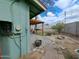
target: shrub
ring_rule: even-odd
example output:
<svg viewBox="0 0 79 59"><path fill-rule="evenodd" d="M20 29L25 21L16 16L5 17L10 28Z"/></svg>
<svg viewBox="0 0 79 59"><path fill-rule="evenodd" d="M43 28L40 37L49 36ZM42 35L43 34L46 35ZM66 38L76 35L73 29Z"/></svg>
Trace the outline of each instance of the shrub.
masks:
<svg viewBox="0 0 79 59"><path fill-rule="evenodd" d="M57 23L56 25L52 26L52 30L53 29L59 33L61 32L64 27L64 24L62 23Z"/></svg>
<svg viewBox="0 0 79 59"><path fill-rule="evenodd" d="M50 32L46 32L45 36L46 35L47 36L51 36L53 34Z"/></svg>

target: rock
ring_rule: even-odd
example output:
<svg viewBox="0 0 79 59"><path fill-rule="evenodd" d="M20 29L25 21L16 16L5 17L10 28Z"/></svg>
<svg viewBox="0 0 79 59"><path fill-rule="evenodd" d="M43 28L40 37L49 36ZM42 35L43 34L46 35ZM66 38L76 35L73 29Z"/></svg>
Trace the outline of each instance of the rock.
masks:
<svg viewBox="0 0 79 59"><path fill-rule="evenodd" d="M59 39L61 40L63 39L59 36L55 38Z"/></svg>
<svg viewBox="0 0 79 59"><path fill-rule="evenodd" d="M60 40L62 40L66 38L63 36L57 36L56 38Z"/></svg>
<svg viewBox="0 0 79 59"><path fill-rule="evenodd" d="M62 46L61 45L61 49L65 50L66 48Z"/></svg>

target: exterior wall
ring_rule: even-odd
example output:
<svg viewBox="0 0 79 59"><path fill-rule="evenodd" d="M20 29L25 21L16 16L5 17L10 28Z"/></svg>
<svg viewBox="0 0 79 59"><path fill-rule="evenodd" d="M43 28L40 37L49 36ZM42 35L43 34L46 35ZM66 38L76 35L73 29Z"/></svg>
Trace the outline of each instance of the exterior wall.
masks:
<svg viewBox="0 0 79 59"><path fill-rule="evenodd" d="M65 24L64 32L67 33L75 35L78 35L79 37L79 22L75 22L71 23Z"/></svg>
<svg viewBox="0 0 79 59"><path fill-rule="evenodd" d="M2 51L3 49L2 53L3 51L3 56L7 56L5 57L3 58L5 59L18 59L20 55L20 48L17 46L20 46L20 38L21 40L21 54L23 55L27 53L28 51L28 47L29 33L30 35L29 30L29 5L28 5L23 2L15 2L11 7L12 1L8 0L0 0L0 21L8 21L12 22L14 26L13 30L13 34L14 32L15 34L11 36L1 36L0 34L0 41L1 47L3 47ZM21 26L21 31L17 32L16 29L17 26ZM19 33L21 34L16 34ZM15 42L14 40L15 38Z"/></svg>
<svg viewBox="0 0 79 59"><path fill-rule="evenodd" d="M77 29L77 34L79 37L79 22L77 22L77 27L76 25Z"/></svg>
<svg viewBox="0 0 79 59"><path fill-rule="evenodd" d="M70 23L65 25L65 30L63 30L67 33L75 34L76 32L76 23Z"/></svg>
<svg viewBox="0 0 79 59"><path fill-rule="evenodd" d="M8 0L0 0L0 20L9 21L11 21L10 9L10 5L12 3Z"/></svg>

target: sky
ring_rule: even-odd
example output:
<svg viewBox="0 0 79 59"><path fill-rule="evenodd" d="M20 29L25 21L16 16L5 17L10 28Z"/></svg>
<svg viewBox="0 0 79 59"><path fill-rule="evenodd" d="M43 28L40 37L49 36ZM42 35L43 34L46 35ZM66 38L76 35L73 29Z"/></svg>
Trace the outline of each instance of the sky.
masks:
<svg viewBox="0 0 79 59"><path fill-rule="evenodd" d="M67 19L66 22L74 22L74 21L78 21L79 18L78 18L79 17L79 12L78 11L79 11L79 0L50 0L50 1L49 0L41 0L45 5L47 7L47 10L43 12L44 12L37 16L39 20L44 21L45 23L52 24L52 23L56 23L56 22L61 21L61 20L64 21L65 18L65 16L63 15L65 11L67 11L66 13L72 13L73 15L72 16L68 16L69 14L68 14L66 18ZM72 19L71 21L70 19ZM76 11L77 10L77 11ZM72 11L72 12L71 12ZM74 11L74 12L73 11ZM73 12L73 13L72 12Z"/></svg>

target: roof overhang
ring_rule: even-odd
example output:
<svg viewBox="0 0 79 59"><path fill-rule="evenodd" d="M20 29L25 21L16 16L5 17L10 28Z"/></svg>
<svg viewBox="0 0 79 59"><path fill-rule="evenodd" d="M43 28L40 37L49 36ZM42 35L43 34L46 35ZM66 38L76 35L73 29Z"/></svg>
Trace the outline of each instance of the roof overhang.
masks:
<svg viewBox="0 0 79 59"><path fill-rule="evenodd" d="M46 10L46 9L45 5L41 2L39 1L41 0L30 0L30 19L34 17L42 12Z"/></svg>

